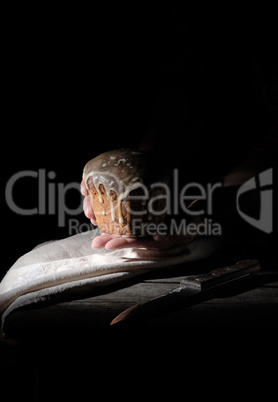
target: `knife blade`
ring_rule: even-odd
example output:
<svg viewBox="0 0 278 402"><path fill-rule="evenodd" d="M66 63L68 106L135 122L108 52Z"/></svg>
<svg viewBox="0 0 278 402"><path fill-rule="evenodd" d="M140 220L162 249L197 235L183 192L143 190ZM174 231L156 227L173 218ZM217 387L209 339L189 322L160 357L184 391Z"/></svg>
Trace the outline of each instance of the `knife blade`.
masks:
<svg viewBox="0 0 278 402"><path fill-rule="evenodd" d="M258 260L241 260L235 264L219 268L198 276L184 278L180 283L180 286L172 291L161 295L145 302L134 305L125 310L117 316L111 321L110 325L117 325L125 323L133 324L145 321L151 318L163 315L195 305L207 300L214 298L218 290L230 284L258 273L260 270L260 265Z"/></svg>

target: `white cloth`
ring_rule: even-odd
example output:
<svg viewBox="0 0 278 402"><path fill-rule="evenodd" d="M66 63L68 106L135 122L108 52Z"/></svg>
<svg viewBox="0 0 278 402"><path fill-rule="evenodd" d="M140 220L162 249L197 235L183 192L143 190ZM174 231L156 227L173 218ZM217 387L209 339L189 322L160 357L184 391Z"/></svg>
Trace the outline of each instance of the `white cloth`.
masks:
<svg viewBox="0 0 278 402"><path fill-rule="evenodd" d="M76 235L64 239L40 245L18 259L8 271L0 284L0 315L10 306L9 313L12 309L11 304L17 300L16 309L20 306L35 303L46 299L51 301L51 296L64 294L73 299L77 297L85 297L95 288L103 287L143 273L149 270L176 265L208 256L218 247L218 243L213 239L201 239L195 240L186 246L158 252L154 250L129 248L112 251L108 251L104 249L96 250L91 249L91 240L100 233L97 229ZM54 302L57 302L57 297L53 297Z"/></svg>

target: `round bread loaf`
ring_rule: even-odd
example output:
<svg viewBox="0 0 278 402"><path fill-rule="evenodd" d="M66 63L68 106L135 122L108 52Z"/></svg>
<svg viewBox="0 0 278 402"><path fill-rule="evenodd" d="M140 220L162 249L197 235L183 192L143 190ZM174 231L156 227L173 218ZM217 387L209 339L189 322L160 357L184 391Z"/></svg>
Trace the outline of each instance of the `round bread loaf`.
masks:
<svg viewBox="0 0 278 402"><path fill-rule="evenodd" d="M103 153L91 160L85 165L83 173L83 179L88 190L91 202L96 218L97 224L102 232L110 235L132 237L142 236L150 234L147 229L150 228L155 232L155 225L163 222L166 214L167 202L167 195L165 180L159 178L159 167L154 164L153 158L149 155L142 152L121 148L123 149L114 150Z"/></svg>

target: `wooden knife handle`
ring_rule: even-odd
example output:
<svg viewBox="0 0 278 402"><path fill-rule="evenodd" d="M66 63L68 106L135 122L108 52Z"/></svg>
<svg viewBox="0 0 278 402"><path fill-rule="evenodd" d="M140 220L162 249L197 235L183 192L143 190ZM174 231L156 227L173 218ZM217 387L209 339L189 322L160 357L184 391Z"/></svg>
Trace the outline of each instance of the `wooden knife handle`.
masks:
<svg viewBox="0 0 278 402"><path fill-rule="evenodd" d="M208 273L193 277L188 277L182 280L180 285L183 287L193 288L195 289L202 290L237 279L254 274L260 271L260 265L258 260L243 260L239 261L234 265L216 269Z"/></svg>

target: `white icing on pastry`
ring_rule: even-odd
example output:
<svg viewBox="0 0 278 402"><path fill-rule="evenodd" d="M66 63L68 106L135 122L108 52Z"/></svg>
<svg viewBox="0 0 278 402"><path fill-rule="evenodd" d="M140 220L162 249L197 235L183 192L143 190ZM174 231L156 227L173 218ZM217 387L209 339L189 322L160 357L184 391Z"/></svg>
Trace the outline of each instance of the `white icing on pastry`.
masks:
<svg viewBox="0 0 278 402"><path fill-rule="evenodd" d="M130 192L143 186L146 174L143 154L139 152L135 152L125 149L118 150L110 151L104 153L89 161L85 166L83 172L83 179L88 190L88 181L91 176L92 178L93 184L99 196L99 202L102 203L104 202L101 190L105 192L109 200L111 217L112 221L115 221L116 217L115 208L113 200L113 194L116 193L117 197L117 213L119 223L123 223L122 202L130 193ZM112 161L116 163L110 163Z"/></svg>

